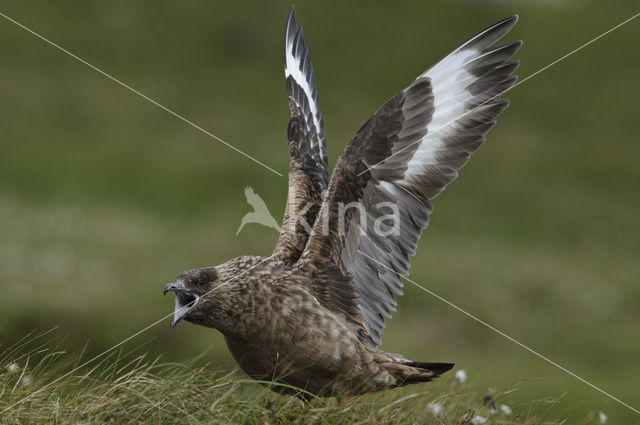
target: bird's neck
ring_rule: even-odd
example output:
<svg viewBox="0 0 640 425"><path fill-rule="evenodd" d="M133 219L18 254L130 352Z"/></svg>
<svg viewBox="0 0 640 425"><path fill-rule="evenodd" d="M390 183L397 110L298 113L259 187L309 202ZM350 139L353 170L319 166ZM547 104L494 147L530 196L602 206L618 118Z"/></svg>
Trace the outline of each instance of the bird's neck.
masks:
<svg viewBox="0 0 640 425"><path fill-rule="evenodd" d="M256 312L258 305L261 301L260 288L259 282L255 282L251 280L246 280L235 282L233 286L227 286L222 288L213 295L212 299L207 302L207 306L192 321L197 324L217 329L226 335L251 335L255 328Z"/></svg>

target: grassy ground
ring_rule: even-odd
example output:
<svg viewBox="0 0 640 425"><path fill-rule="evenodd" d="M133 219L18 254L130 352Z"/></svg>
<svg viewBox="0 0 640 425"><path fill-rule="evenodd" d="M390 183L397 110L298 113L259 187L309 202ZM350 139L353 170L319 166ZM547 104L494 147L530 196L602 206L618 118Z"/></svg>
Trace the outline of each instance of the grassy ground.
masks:
<svg viewBox="0 0 640 425"><path fill-rule="evenodd" d="M528 383L523 382L489 390L472 379L464 383L450 375L435 382L358 397L339 399L313 398L305 404L295 397L277 395L268 389L269 383L260 384L244 378L235 371L225 372L201 362L207 353L180 363L166 363L135 351L123 356L122 350L110 354L81 371L70 373L60 366L63 355L55 341L47 341L46 336L31 334L5 352L0 361L0 409L9 409L0 416L2 424L37 424L66 423L99 424L111 423L124 424L201 424L267 424L403 424L410 423L433 424L473 424L486 423L559 424L567 422L553 408L561 402L560 398L547 397L523 403L515 403L514 395L523 391ZM592 424L602 423L601 412L588 412L581 421L571 423ZM78 367L85 359L79 357L67 368Z"/></svg>
<svg viewBox="0 0 640 425"><path fill-rule="evenodd" d="M241 218L249 209L242 190L250 184L278 217L282 216L287 180L256 165L6 21L0 20L0 343L3 351L34 329L57 328L65 353L40 372L30 369L35 386L14 386L17 375L3 372L2 404L10 402L65 372L84 346L87 359L171 312L172 300L161 297L161 288L181 270L220 263L240 254L269 255L277 236L272 230L250 224L236 237ZM435 212L412 263L411 278L630 404L639 408L640 261L640 147L637 136L640 58L636 48L640 25L632 22L509 92L512 104L458 180L434 202ZM0 0L1 10L283 173L288 168L285 134L287 113L282 76L281 40L289 3L170 2L110 1L19 2ZM637 12L637 2L562 1L535 2L435 1L333 4L322 2L295 4L312 54L324 117L331 165L351 135L380 104L464 38L500 18L519 12L521 18L511 37L524 39L519 76L525 77ZM423 361L451 361L470 374L469 387L456 387L450 376L433 385L343 403L363 420L406 395L420 394L379 414L400 410L429 417L422 407L448 393L462 406L446 405L447 423L456 423L468 408L483 416L482 399L489 387L506 393L505 403L538 420L581 422L604 410L611 423L637 423L636 414L409 284L384 335L383 348ZM183 324L170 333L167 320L123 347L126 353L143 341L150 358L182 364L206 350L203 387L215 386L234 365L218 332ZM119 375L100 375L77 383L89 371L83 368L38 407L49 413L60 396L60 421L102 399ZM266 409L268 397L253 385L239 384L229 397L231 405L249 405L253 416ZM184 379L199 368L157 365L149 373L160 389ZM116 385L119 402L129 411L145 411L163 396L149 385L149 402ZM208 392L194 385L197 398L211 401L236 384ZM337 416L340 411L331 401L320 407ZM534 400L562 400L547 413L548 404ZM207 404L194 408L207 415Z"/></svg>

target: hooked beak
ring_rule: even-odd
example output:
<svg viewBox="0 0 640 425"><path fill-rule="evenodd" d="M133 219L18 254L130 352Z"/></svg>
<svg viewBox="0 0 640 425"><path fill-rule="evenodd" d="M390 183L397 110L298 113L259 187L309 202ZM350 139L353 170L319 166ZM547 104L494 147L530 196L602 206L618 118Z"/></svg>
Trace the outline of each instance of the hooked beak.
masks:
<svg viewBox="0 0 640 425"><path fill-rule="evenodd" d="M200 298L197 294L186 288L180 282L175 282L166 284L163 291L163 295L172 290L176 294L175 299L174 316L169 328L173 329L182 318L198 304Z"/></svg>

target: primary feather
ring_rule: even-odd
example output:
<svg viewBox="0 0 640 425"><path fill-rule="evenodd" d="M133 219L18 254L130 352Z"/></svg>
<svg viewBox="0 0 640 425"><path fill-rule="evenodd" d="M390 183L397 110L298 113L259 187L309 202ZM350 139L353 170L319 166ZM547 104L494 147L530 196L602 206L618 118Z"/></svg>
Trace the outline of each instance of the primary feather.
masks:
<svg viewBox="0 0 640 425"><path fill-rule="evenodd" d="M287 132L290 159L289 176L289 187L287 204L279 239L274 251L274 256L290 265L297 262L307 241L312 226L316 218L322 198L328 183L328 169L325 139L322 120L313 70L308 51L303 35L302 28L297 26L293 7L290 12L286 27L284 45L286 87L290 116Z"/></svg>

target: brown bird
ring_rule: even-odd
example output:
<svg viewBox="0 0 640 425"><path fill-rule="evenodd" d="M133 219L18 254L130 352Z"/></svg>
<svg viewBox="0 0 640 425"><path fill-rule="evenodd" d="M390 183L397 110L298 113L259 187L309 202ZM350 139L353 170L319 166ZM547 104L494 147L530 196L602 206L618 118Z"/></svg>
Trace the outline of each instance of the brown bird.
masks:
<svg viewBox="0 0 640 425"><path fill-rule="evenodd" d="M516 41L495 45L515 24L518 16L507 18L478 33L435 64L389 100L360 128L338 159L329 181L324 131L313 71L301 28L297 26L292 7L285 29L285 74L289 108L288 143L290 158L288 199L280 237L271 257L241 256L218 266L181 272L163 291L175 291L175 308L172 329L181 319L220 330L240 367L252 378L276 382L271 388L282 393L327 395L355 395L434 379L454 366L450 363L415 362L379 349L385 319L396 309L395 295L402 294L402 276L408 272L409 262L432 211L431 200L456 178L459 170L484 141L497 116L507 107L509 101L498 97L514 84L518 62L510 59L523 43Z"/></svg>

